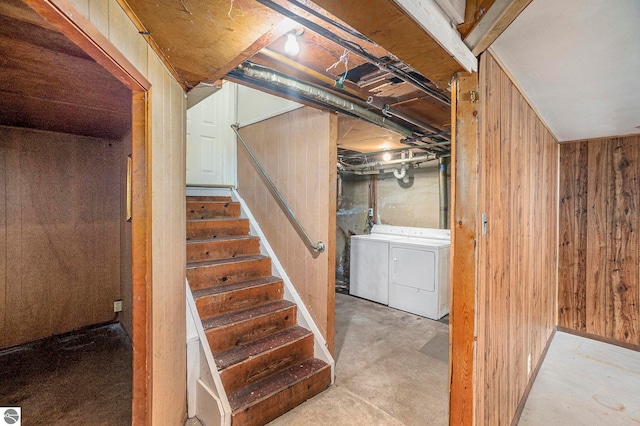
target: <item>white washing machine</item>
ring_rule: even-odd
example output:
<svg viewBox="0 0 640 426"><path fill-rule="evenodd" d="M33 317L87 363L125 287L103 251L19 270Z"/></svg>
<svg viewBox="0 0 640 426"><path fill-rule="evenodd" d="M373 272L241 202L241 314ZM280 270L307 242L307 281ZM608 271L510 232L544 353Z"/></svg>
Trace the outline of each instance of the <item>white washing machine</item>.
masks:
<svg viewBox="0 0 640 426"><path fill-rule="evenodd" d="M438 319L448 313L449 268L450 235L448 230L382 225L374 225L371 235L352 236L351 242L350 294L433 319Z"/></svg>

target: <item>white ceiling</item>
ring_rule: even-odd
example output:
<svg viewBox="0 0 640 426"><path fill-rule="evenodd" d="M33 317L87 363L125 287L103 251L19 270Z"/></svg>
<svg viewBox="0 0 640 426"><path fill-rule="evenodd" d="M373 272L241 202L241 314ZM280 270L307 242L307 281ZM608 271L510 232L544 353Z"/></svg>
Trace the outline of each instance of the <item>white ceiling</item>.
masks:
<svg viewBox="0 0 640 426"><path fill-rule="evenodd" d="M515 80L550 129L560 141L565 141L640 133L640 0L534 0L492 45L491 49Z"/></svg>

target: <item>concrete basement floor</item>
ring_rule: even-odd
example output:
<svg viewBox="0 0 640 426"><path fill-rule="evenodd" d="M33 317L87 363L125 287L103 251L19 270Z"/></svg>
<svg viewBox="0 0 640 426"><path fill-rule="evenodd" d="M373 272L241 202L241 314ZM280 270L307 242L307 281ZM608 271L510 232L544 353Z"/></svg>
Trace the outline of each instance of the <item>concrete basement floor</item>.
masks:
<svg viewBox="0 0 640 426"><path fill-rule="evenodd" d="M420 425L448 425L448 325L337 292L335 324L336 381L332 387L270 423L269 426L310 425L340 426L345 425Z"/></svg>
<svg viewBox="0 0 640 426"><path fill-rule="evenodd" d="M120 325L109 325L49 338L6 350L0 351L0 406L21 406L22 425L131 425L132 349L128 338Z"/></svg>
<svg viewBox="0 0 640 426"><path fill-rule="evenodd" d="M640 352L562 332L557 331L532 388L519 422L518 426L557 425L640 425Z"/></svg>

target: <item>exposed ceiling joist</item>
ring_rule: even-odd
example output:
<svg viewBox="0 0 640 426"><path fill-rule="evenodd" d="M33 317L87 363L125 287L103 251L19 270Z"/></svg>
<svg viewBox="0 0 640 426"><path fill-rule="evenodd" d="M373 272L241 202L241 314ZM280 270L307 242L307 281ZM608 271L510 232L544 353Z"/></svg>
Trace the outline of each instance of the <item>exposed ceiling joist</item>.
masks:
<svg viewBox="0 0 640 426"><path fill-rule="evenodd" d="M495 0L491 7L485 12L477 23L465 38L464 42L471 50L476 57L486 50L529 4L533 0Z"/></svg>
<svg viewBox="0 0 640 426"><path fill-rule="evenodd" d="M478 68L477 58L463 42L458 32L451 24L450 20L433 0L394 0L406 13L414 18L422 28L425 31L435 40L468 72L475 72Z"/></svg>
<svg viewBox="0 0 640 426"><path fill-rule="evenodd" d="M430 35L413 19L409 16L397 5L389 0L352 0L348 2L341 0L314 0L315 3L351 26L393 54L442 88L447 88L453 75L464 68Z"/></svg>

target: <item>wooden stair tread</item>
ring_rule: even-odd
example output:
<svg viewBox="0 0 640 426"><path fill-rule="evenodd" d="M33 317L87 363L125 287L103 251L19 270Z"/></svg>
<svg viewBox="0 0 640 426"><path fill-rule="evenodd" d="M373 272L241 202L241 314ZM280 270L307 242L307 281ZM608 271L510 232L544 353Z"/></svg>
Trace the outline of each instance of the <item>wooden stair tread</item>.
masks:
<svg viewBox="0 0 640 426"><path fill-rule="evenodd" d="M239 411L266 399L282 390L286 389L324 369L331 367L325 362L315 358L311 358L304 361L252 384L235 392L229 396L229 403L233 412Z"/></svg>
<svg viewBox="0 0 640 426"><path fill-rule="evenodd" d="M287 300L280 300L278 301L239 311L227 313L222 315L208 318L202 320L203 328L207 330L225 326L236 323L252 320L259 317L267 316L276 312L288 309L297 305Z"/></svg>
<svg viewBox="0 0 640 426"><path fill-rule="evenodd" d="M192 293L195 300L205 297L222 293L235 291L247 288L267 285L283 281L280 277L270 276L236 283L215 286L193 291Z"/></svg>
<svg viewBox="0 0 640 426"><path fill-rule="evenodd" d="M269 336L246 343L225 351L213 355L214 356L218 370L223 370L233 365L265 352L278 348L292 342L302 339L313 334L310 331L299 326L294 326Z"/></svg>
<svg viewBox="0 0 640 426"><path fill-rule="evenodd" d="M210 242L233 241L246 240L250 240L259 239L259 237L251 235L228 235L230 236L225 236L213 238L197 239L193 239L187 240L187 245L192 244L198 244Z"/></svg>
<svg viewBox="0 0 640 426"><path fill-rule="evenodd" d="M187 264L187 269L192 269L202 267L234 263L245 262L249 261L266 259L269 257L262 255L248 255L244 256L240 256L232 258L227 258L221 259L211 260L200 262L195 262Z"/></svg>

